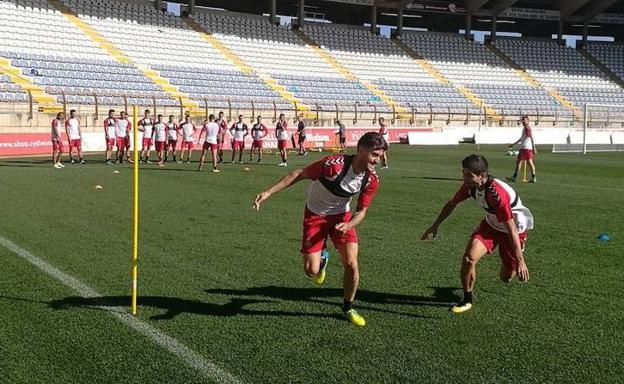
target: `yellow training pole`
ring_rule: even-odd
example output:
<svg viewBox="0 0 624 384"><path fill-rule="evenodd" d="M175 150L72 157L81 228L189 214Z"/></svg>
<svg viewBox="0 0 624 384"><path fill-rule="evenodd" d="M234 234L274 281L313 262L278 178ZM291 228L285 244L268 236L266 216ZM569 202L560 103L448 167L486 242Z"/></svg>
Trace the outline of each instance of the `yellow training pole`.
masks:
<svg viewBox="0 0 624 384"><path fill-rule="evenodd" d="M131 311L132 315L136 315L137 311L137 288L138 266L138 231L139 209L139 182L138 151L139 147L138 140L137 124L138 118L138 109L136 105L133 108L133 122L134 126L133 131L133 162L133 215L132 238L132 269L131 273L132 279L132 290L131 294L132 298L131 305Z"/></svg>

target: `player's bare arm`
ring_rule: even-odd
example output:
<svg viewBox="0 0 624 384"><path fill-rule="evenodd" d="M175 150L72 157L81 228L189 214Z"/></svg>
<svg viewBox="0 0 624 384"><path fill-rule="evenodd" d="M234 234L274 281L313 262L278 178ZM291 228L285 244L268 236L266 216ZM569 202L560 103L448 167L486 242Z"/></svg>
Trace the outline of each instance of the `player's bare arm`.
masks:
<svg viewBox="0 0 624 384"><path fill-rule="evenodd" d="M514 247L515 253L516 258L518 262L518 266L516 271L520 280L524 282L529 281L529 273L528 269L524 260L521 243L519 237L517 230L515 221L511 219L505 222L505 226L508 232L508 235Z"/></svg>
<svg viewBox="0 0 624 384"><path fill-rule="evenodd" d="M293 185L302 180L309 179L309 175L306 173L305 169L297 169L288 174L281 179L275 184L268 189L261 193L257 195L254 201L252 208L258 211L261 203L266 200L272 195L284 189Z"/></svg>
<svg viewBox="0 0 624 384"><path fill-rule="evenodd" d="M431 234L434 240L436 238L439 225L452 213L456 206L456 204L450 199L444 206L436 219L432 225L428 228L426 230L421 237L421 240L427 240L428 236Z"/></svg>
<svg viewBox="0 0 624 384"><path fill-rule="evenodd" d="M344 235L351 229L355 227L361 223L364 219L366 215L368 207L358 207L357 211L351 218L348 222L339 223L334 228L339 231Z"/></svg>

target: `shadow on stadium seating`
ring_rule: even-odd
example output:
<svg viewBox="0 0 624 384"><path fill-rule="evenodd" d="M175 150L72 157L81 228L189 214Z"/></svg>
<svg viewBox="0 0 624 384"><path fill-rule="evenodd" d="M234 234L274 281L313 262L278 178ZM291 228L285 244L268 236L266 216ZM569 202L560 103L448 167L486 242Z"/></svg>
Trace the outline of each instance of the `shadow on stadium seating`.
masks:
<svg viewBox="0 0 624 384"><path fill-rule="evenodd" d="M342 297L342 289L332 288L300 288L268 286L250 288L241 290L223 289L207 289L206 293L229 296L229 302L222 304L211 303L195 300L161 296L140 296L138 300L141 307L149 307L166 311L161 314L152 316L151 320L167 320L172 319L181 314L193 314L222 317L241 316L311 317L341 319L339 312L339 306L334 299ZM446 307L460 299L455 293L459 288L445 287L431 287L434 291L432 296L415 296L385 293L364 290L358 291L357 302L360 309L421 318L431 318L433 317L397 311L379 306L381 304ZM126 313L131 300L130 296L109 296L90 298L72 296L46 303L51 309L64 310L72 308L88 308L100 310L110 310ZM332 310L327 312L315 312L251 309L247 305L279 303L281 301L305 301L332 306ZM364 303L375 304L376 306L365 305ZM254 295L260 298L249 298ZM331 301L326 299L332 297Z"/></svg>

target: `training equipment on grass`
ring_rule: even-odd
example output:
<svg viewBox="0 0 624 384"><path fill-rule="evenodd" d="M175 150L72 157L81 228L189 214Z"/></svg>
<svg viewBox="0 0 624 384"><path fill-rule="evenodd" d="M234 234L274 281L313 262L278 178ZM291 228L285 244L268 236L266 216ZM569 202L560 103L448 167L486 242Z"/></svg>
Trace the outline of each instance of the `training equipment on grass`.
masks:
<svg viewBox="0 0 624 384"><path fill-rule="evenodd" d="M117 170L113 171L114 174L118 174L121 173Z"/></svg>
<svg viewBox="0 0 624 384"><path fill-rule="evenodd" d="M598 235L597 239L604 242L609 241L610 239L609 235L605 233L600 233L602 234Z"/></svg>

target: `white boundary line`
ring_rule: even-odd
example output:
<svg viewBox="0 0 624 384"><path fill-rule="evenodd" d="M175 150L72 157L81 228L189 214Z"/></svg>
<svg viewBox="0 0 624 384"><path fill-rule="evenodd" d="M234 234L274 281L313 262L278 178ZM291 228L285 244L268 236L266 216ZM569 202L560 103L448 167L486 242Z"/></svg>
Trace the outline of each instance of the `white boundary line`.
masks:
<svg viewBox="0 0 624 384"><path fill-rule="evenodd" d="M174 338L169 336L152 326L134 317L121 307L98 306L98 308L109 312L121 322L149 339L162 348L177 356L190 366L206 377L219 383L242 383L239 379L230 373L220 368ZM61 271L48 263L0 235L0 245L24 259L52 277L70 288L83 298L99 298L103 296L81 281Z"/></svg>

